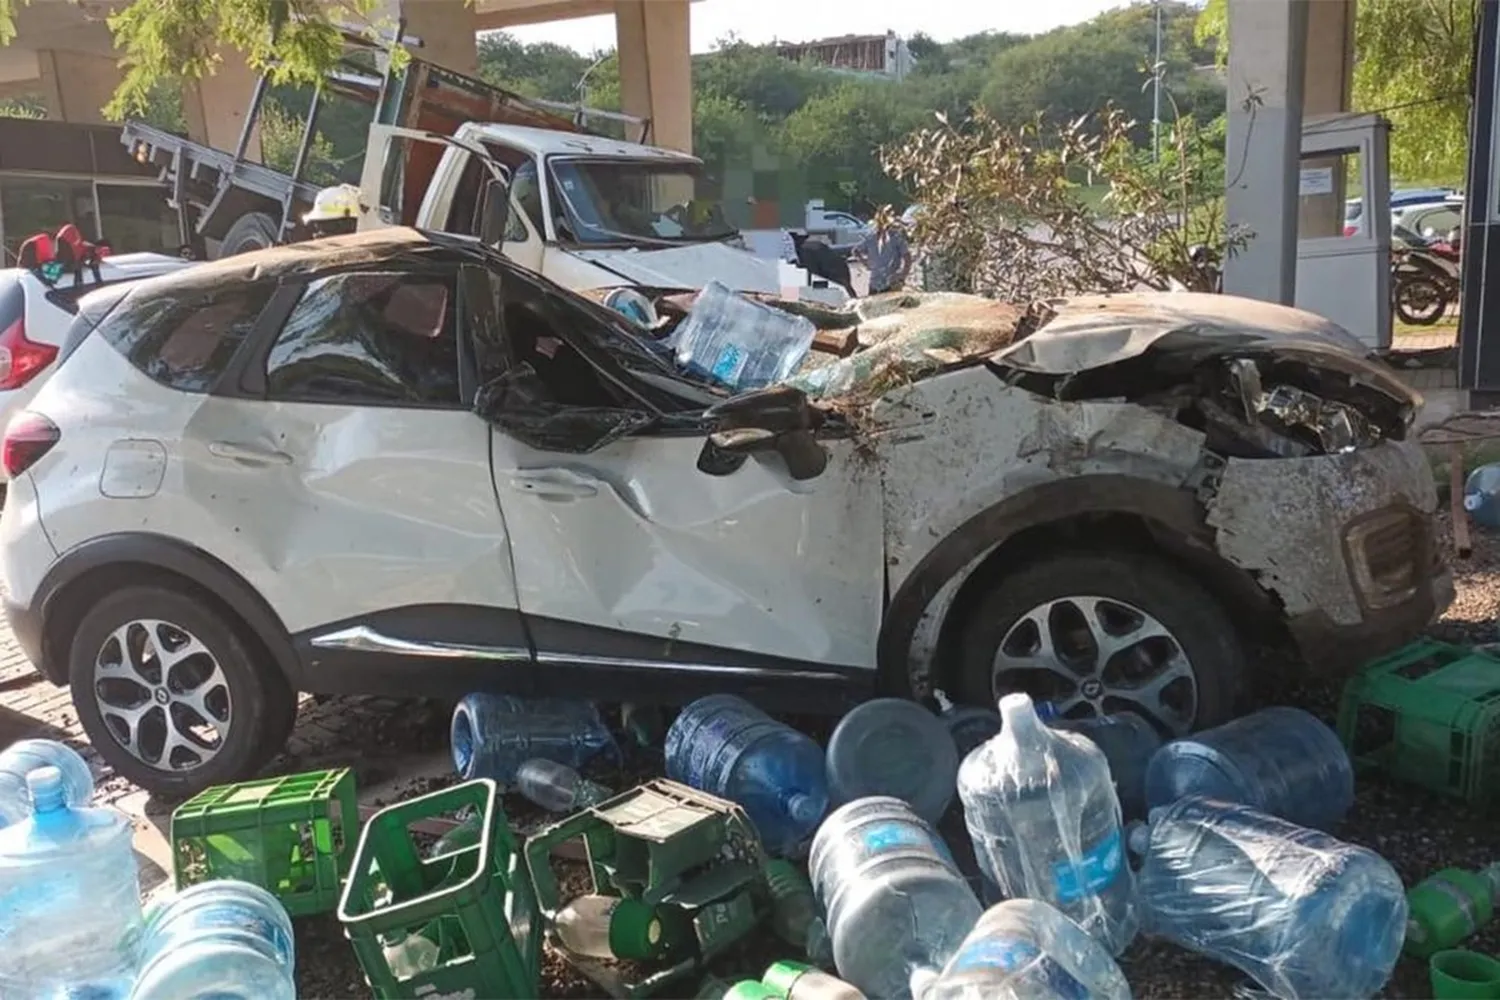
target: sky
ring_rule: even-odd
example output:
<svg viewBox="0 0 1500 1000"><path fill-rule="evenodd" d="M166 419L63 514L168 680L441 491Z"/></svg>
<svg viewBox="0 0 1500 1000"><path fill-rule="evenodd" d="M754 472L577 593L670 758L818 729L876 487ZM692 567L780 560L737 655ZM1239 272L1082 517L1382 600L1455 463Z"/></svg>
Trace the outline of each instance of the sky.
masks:
<svg viewBox="0 0 1500 1000"><path fill-rule="evenodd" d="M732 32L753 45L777 40L804 41L845 34L882 34L890 29L904 38L921 31L941 42L985 31L1036 33L1086 20L1105 10L1124 5L1128 0L811 0L702 0L691 5L691 46L694 53L710 51L717 40ZM614 16L608 15L508 29L524 42L551 41L587 54L615 46Z"/></svg>

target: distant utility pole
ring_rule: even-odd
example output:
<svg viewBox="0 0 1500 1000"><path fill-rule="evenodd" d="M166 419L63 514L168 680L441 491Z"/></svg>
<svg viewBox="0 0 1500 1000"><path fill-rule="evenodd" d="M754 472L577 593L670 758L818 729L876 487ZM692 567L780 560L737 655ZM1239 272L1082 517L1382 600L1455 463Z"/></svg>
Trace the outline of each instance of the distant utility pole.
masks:
<svg viewBox="0 0 1500 1000"><path fill-rule="evenodd" d="M1153 101L1153 159L1159 162L1160 156L1160 139L1162 84L1163 69L1162 58L1162 0L1152 0L1155 11L1155 55L1153 63L1154 92Z"/></svg>

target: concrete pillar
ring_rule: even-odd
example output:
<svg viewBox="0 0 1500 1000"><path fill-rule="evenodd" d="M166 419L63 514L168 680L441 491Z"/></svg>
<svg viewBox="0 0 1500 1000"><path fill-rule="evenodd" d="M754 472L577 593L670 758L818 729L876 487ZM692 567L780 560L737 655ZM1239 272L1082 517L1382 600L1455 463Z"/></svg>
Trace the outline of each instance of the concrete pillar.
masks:
<svg viewBox="0 0 1500 1000"><path fill-rule="evenodd" d="M1303 109L1305 116L1339 114L1350 111L1353 85L1355 0L1318 0L1309 6ZM1334 181L1332 192L1299 199L1299 236L1303 238L1341 237L1344 223L1344 201L1348 198L1346 168L1351 165L1341 156L1302 161L1303 168L1332 168Z"/></svg>
<svg viewBox="0 0 1500 1000"><path fill-rule="evenodd" d="M101 109L110 101L122 76L115 59L85 53L55 50L42 50L36 53L40 77L39 89L46 104L49 117L66 122L97 124L106 122Z"/></svg>
<svg viewBox="0 0 1500 1000"><path fill-rule="evenodd" d="M1225 262L1224 292L1290 305L1295 299L1298 183L1309 0L1228 0L1230 51L1228 70L1227 216L1230 227L1249 231L1249 243Z"/></svg>
<svg viewBox="0 0 1500 1000"><path fill-rule="evenodd" d="M405 33L421 40L422 46L414 50L414 54L424 60L467 75L475 75L477 71L476 27L474 6L466 0L400 0L400 13L406 20ZM388 3L387 8L394 8L396 3Z"/></svg>
<svg viewBox="0 0 1500 1000"><path fill-rule="evenodd" d="M690 9L688 0L616 0L616 15L622 111L652 120L652 144L685 152L692 150L692 106L690 36Z"/></svg>
<svg viewBox="0 0 1500 1000"><path fill-rule="evenodd" d="M184 82L182 104L189 135L193 140L230 153L236 148L260 74L251 68L238 50L224 49L222 59L214 74L196 82ZM262 155L258 125L252 132L246 151L246 158L259 163Z"/></svg>

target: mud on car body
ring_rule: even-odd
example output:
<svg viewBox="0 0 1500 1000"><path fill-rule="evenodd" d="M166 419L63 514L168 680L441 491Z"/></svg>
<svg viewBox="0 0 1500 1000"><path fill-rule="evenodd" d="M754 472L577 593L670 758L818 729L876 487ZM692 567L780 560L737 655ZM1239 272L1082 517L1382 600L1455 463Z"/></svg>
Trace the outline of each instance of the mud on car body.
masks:
<svg viewBox="0 0 1500 1000"><path fill-rule="evenodd" d="M447 696L478 689L679 703L712 691L739 691L772 708L835 712L878 691L921 697L936 687L976 704L1021 687L1075 715L1134 708L1168 733L1216 723L1232 714L1246 677L1246 646L1278 637L1301 646L1316 669L1338 670L1415 634L1447 603L1452 587L1432 548L1433 487L1406 429L1419 401L1332 325L1303 313L1216 296L1128 296L1021 308L966 296L892 294L833 311L804 303L772 303L810 317L836 348L814 352L787 383L736 396L676 368L668 339L692 297L670 289L653 293L660 323L645 328L461 238L394 229L248 254L139 286L105 314L7 433L13 489L0 521L0 562L10 619L27 655L52 682L69 685L88 735L116 768L145 787L177 792L249 774L279 749L294 720L297 691Z"/></svg>

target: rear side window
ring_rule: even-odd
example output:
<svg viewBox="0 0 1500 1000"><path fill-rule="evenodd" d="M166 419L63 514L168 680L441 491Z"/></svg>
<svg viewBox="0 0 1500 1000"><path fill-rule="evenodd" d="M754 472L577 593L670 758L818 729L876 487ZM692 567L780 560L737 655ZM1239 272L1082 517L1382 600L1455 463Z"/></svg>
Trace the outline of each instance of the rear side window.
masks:
<svg viewBox="0 0 1500 1000"><path fill-rule="evenodd" d="M207 393L214 388L274 291L274 282L261 282L205 292L169 290L133 294L100 325L99 334L141 372L162 385L184 392Z"/></svg>
<svg viewBox="0 0 1500 1000"><path fill-rule="evenodd" d="M119 305L130 289L128 284L121 283L75 301L77 312L66 333L57 362L59 368L105 317Z"/></svg>
<svg viewBox="0 0 1500 1000"><path fill-rule="evenodd" d="M311 281L267 356L266 381L268 397L275 400L356 404L402 404L426 408L460 405L456 324L456 275L452 273L362 272L340 274Z"/></svg>
<svg viewBox="0 0 1500 1000"><path fill-rule="evenodd" d="M8 330L17 323L25 320L25 293L23 284L19 277L13 274L0 276L0 333Z"/></svg>

